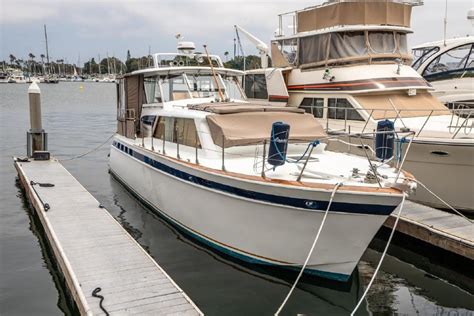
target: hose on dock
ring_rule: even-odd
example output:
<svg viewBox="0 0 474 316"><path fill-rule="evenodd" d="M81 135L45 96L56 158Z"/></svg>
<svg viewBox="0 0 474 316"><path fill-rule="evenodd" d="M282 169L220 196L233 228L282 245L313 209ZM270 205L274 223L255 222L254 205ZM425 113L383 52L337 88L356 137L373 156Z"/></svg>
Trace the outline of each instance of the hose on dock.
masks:
<svg viewBox="0 0 474 316"><path fill-rule="evenodd" d="M101 287L96 287L92 292L92 296L100 299L99 306L103 312L104 312L106 316L109 316L109 314L107 310L103 307L104 296L97 294L101 291Z"/></svg>
<svg viewBox="0 0 474 316"><path fill-rule="evenodd" d="M282 310L286 304L291 295L295 288L305 269L314 250L321 233L322 229L324 225L329 211L334 198L335 194L338 189L344 183L340 182L335 185L331 194L329 202L322 221L320 225L312 245L304 263L295 281L287 295L282 303L274 315L277 316Z"/></svg>
<svg viewBox="0 0 474 316"><path fill-rule="evenodd" d="M406 197L406 196L407 195L403 194L402 202L401 202L397 216L390 235L384 250L378 264L370 281L366 289L357 304L353 311L351 312L351 316L353 316L356 312L365 298L373 283L380 268L384 258L385 257L390 244L396 230L397 225L399 221Z"/></svg>

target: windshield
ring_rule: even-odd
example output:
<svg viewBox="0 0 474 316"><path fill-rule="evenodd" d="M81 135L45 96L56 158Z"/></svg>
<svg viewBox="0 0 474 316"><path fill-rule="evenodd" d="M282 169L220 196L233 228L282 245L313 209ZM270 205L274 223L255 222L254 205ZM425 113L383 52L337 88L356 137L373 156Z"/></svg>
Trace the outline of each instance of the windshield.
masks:
<svg viewBox="0 0 474 316"><path fill-rule="evenodd" d="M245 99L239 84L237 77L233 76L220 75L216 75L216 78L210 74L187 74L187 78L189 83L189 87L193 98L206 98L210 97L219 98L219 88L225 97L225 98L241 100ZM218 83L218 88L216 85L216 79Z"/></svg>
<svg viewBox="0 0 474 316"><path fill-rule="evenodd" d="M212 74L207 74L189 73L187 74L172 74L164 76L156 76L144 78L144 89L147 104L175 101L196 98L220 98L219 89L221 90L222 96L226 99L241 100L245 100L245 95L242 90L238 78L235 76L217 74L215 78ZM218 83L216 87L216 78Z"/></svg>
<svg viewBox="0 0 474 316"><path fill-rule="evenodd" d="M416 70L428 59L434 54L439 51L439 47L423 47L425 48L413 49L412 52L415 61L412 65L412 67Z"/></svg>

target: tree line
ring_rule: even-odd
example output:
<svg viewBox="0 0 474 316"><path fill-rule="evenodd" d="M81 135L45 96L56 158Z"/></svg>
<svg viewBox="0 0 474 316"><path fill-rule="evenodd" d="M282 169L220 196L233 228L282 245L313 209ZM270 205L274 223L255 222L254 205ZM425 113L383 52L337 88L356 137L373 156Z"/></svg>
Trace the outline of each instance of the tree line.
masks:
<svg viewBox="0 0 474 316"><path fill-rule="evenodd" d="M5 72L8 68L18 69L33 75L56 74L62 76L71 76L75 74L86 76L95 76L103 74L122 74L132 72L136 70L152 67L153 63L152 56L131 57L130 50L127 50L126 60L123 61L116 57L106 57L97 62L94 57L85 62L81 67L75 64L68 63L63 59L50 60L48 64L46 57L43 53L38 58L32 53L28 53L28 59L18 58L12 54L9 55L9 60L0 62L1 66ZM224 63L224 67L243 70L244 58L241 56L236 56L229 60L228 57L229 53L225 51L224 55L226 60ZM245 70L260 68L260 56L250 55L245 57Z"/></svg>

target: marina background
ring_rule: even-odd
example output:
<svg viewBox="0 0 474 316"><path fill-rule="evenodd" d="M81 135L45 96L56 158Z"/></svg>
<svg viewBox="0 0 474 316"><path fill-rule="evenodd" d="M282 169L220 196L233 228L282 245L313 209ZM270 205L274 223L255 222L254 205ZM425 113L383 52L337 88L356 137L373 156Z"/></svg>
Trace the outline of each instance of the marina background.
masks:
<svg viewBox="0 0 474 316"><path fill-rule="evenodd" d="M105 146L81 159L67 160L99 145L115 131L115 85L100 83L66 83L58 85L42 85L43 121L44 127L49 133L50 147L54 156L64 160L65 167L92 193L193 299L196 304L208 315L259 315L272 313L294 279L294 275L285 275L250 269L189 240L143 206L107 173L109 147ZM16 174L11 156L25 153L25 132L28 127L27 85L0 85L0 218L0 315L22 315L26 314L47 315L71 314L57 270L52 263L42 235L16 181ZM409 250L405 247L398 247L396 239L392 246L365 304L358 314L385 313L440 315L474 315L474 296L463 288L472 290L473 279L456 271L457 262L443 262L435 257L424 257L420 253L431 253L430 249ZM301 283L288 305L288 313L345 315L349 313L369 280L380 255L379 250L386 243L380 235L365 254L351 283L344 285L315 280Z"/></svg>
<svg viewBox="0 0 474 316"><path fill-rule="evenodd" d="M97 62L109 56L125 61L129 50L132 57L136 58L160 51L174 52L176 47L175 35L180 32L186 40L195 42L198 46L198 50L202 50L202 44L207 44L212 54L219 54L225 62L224 53L228 52L232 58L235 33L233 27L237 23L268 44L278 25L277 14L318 4L323 1L272 1L266 0L254 1L246 0L238 1L234 0L216 1L205 0L195 1L185 0L177 2L169 0L156 2L145 0L130 2L125 0L115 1L67 1L41 0L32 2L23 0L2 0L0 14L1 41L0 50L0 67L2 60L9 64L9 54L28 62L30 53L34 54L39 62L41 54L45 54L45 43L43 29L43 23L48 25L49 52L52 61L63 60L65 64L75 64L80 67L93 58ZM429 0L422 6L413 8L412 26L415 32L408 37L410 46L442 38L445 7L445 0ZM472 27L465 17L472 5L472 1L462 0L449 0L448 13L447 37L462 36L473 33ZM246 54L257 54L255 48L246 41L242 41Z"/></svg>

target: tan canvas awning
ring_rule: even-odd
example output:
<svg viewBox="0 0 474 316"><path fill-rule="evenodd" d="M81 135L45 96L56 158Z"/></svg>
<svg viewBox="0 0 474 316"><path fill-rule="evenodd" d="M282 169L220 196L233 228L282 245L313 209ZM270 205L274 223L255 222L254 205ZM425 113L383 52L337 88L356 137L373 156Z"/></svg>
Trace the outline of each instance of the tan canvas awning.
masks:
<svg viewBox="0 0 474 316"><path fill-rule="evenodd" d="M394 94L364 95L355 95L354 98L360 105L370 113L373 110L372 118L378 120L386 118L393 119L397 117L397 115L389 100L391 100L397 110L399 111L402 118L409 117L413 117L428 116L433 111L432 115L448 115L450 114L449 110L427 91L422 93L419 93L415 96L409 96L405 93Z"/></svg>
<svg viewBox="0 0 474 316"><path fill-rule="evenodd" d="M224 141L224 147L228 147L248 145L262 143L264 139L270 139L272 124L278 121L284 122L290 125L290 140L310 141L327 136L323 128L311 114L305 114L282 112L248 112L246 113L241 113L221 115L216 114L207 116L207 120L215 145L221 146Z"/></svg>
<svg viewBox="0 0 474 316"><path fill-rule="evenodd" d="M204 111L219 114L228 114L250 112L283 112L304 113L304 110L300 109L296 107L287 107L283 106L267 105L248 103L233 103L229 102L227 103L224 102L220 103L209 103L192 105L188 106L189 109L196 110Z"/></svg>
<svg viewBox="0 0 474 316"><path fill-rule="evenodd" d="M387 1L352 1L350 2L341 2L314 8L297 12L297 31L302 32L316 30L341 25L389 25L406 27L410 27L411 11L412 7L409 5Z"/></svg>

